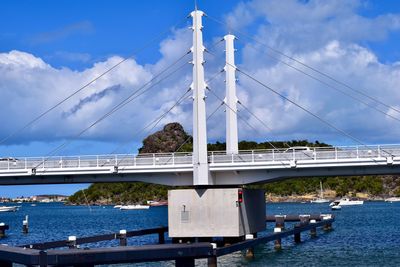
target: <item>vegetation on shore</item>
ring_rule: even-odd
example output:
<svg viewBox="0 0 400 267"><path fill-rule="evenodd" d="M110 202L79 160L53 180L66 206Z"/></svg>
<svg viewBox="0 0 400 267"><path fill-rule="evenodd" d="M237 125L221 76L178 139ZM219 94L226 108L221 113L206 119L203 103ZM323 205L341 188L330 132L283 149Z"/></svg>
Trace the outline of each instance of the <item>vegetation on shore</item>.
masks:
<svg viewBox="0 0 400 267"><path fill-rule="evenodd" d="M360 192L369 197L400 196L400 178L397 176L363 176L359 177L316 177L293 179L263 184L247 186L250 188L259 188L263 189L270 195L284 197L296 195L297 196L309 194L318 194L320 180L323 182L324 190L333 192L333 197L346 195L355 196ZM69 203L74 204L95 203L99 204L142 203L148 200L166 200L168 190L174 187L137 182L135 183L100 183L91 185L88 189L78 191L68 199ZM179 123L170 123L165 126L164 129L153 134L144 139L143 143L143 147L139 149L139 153L151 153L174 152L178 150L181 152L187 152L192 151L192 141L191 136L187 134ZM282 141L266 142L241 141L239 144L239 150L268 149L273 148L271 144L277 148L284 148L296 146L321 147L330 145L318 142L310 142L306 140L295 140L286 142ZM225 143L217 142L213 144L208 144L208 151L223 151L226 147Z"/></svg>

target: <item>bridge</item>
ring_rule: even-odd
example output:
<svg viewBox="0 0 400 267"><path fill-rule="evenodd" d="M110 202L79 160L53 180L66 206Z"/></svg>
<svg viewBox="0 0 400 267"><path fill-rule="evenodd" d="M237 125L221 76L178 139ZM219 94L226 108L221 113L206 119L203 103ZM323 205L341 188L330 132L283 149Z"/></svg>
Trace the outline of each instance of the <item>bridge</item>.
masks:
<svg viewBox="0 0 400 267"><path fill-rule="evenodd" d="M234 57L234 44L235 36L229 34L224 37L226 57L224 70L226 74L226 96L224 102L226 109L226 136L227 150L219 152L207 152L206 102L205 93L208 87L204 78L204 54L206 50L203 44L202 23L203 11L196 10L191 13L193 21L193 46L190 50L193 56L193 81L191 88L193 95L193 153L174 153L127 155L57 156L53 155L33 158L1 158L0 163L0 185L45 184L112 182L127 182L138 181L159 184L181 186L202 186L240 185L274 181L293 177L391 174L400 173L400 145L382 145L368 146L289 99L287 100L321 121L360 144L356 146L342 147L295 148L243 151L238 151L237 107L238 101L236 95L236 72L239 72L268 89L274 90L236 67ZM127 103L122 102L111 111L119 108ZM106 114L101 118L109 116Z"/></svg>
<svg viewBox="0 0 400 267"><path fill-rule="evenodd" d="M213 185L233 185L269 182L287 178L314 176L335 176L358 175L391 174L400 173L400 145L383 145L379 146L316 147L306 150L302 148L241 151L229 154L224 151L208 153L208 164ZM11 159L0 161L0 184L5 185L52 183L56 184L65 183L127 182L137 181L177 186L193 186L193 153L176 153L134 154L116 155L71 156L52 157L48 159L43 157Z"/></svg>

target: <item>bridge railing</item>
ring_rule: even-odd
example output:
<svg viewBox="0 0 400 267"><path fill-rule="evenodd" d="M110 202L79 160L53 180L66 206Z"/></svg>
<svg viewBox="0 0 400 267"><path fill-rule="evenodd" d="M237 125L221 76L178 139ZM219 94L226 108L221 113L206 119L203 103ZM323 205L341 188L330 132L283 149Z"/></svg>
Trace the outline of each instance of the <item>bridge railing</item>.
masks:
<svg viewBox="0 0 400 267"><path fill-rule="evenodd" d="M353 146L331 147L315 147L296 149L275 149L255 150L239 151L239 154L227 154L226 151L216 151L210 152L209 161L212 163L238 163L242 162L244 163L248 162L285 161L308 160L331 160L379 158L394 157L400 157L400 145L372 145L370 146Z"/></svg>
<svg viewBox="0 0 400 267"><path fill-rule="evenodd" d="M239 154L227 154L226 151L215 151L209 152L208 159L210 163L250 163L273 162L285 162L303 160L322 160L371 159L393 157L400 157L400 145L375 145L373 146L354 146L302 148L252 150L240 151ZM111 167L118 166L118 168L155 166L156 167L182 165L188 165L192 164L192 153L180 152L176 153L137 154L139 155L130 154L96 155L74 156L41 157L23 158L0 158L0 170L37 169L78 168Z"/></svg>

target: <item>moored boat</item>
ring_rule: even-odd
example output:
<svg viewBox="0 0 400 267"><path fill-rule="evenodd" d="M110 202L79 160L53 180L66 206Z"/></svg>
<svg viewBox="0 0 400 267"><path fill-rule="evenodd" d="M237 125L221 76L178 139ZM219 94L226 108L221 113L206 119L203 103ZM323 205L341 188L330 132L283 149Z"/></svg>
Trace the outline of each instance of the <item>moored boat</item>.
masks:
<svg viewBox="0 0 400 267"><path fill-rule="evenodd" d="M147 203L148 205L153 207L162 206L167 206L168 204L168 202L166 201L147 201Z"/></svg>
<svg viewBox="0 0 400 267"><path fill-rule="evenodd" d="M0 212L14 212L18 210L18 206L0 206Z"/></svg>
<svg viewBox="0 0 400 267"><path fill-rule="evenodd" d="M335 210L341 210L342 207L339 205L334 205L330 207L332 208L330 209Z"/></svg>
<svg viewBox="0 0 400 267"><path fill-rule="evenodd" d="M396 202L400 202L400 197L392 197L385 199L385 202L390 202L391 203Z"/></svg>
<svg viewBox="0 0 400 267"><path fill-rule="evenodd" d="M124 205L120 207L120 210L135 210L144 209L148 209L151 207L147 205Z"/></svg>
<svg viewBox="0 0 400 267"><path fill-rule="evenodd" d="M320 181L320 194L319 198L317 198L313 200L311 200L311 203L327 203L331 200L325 199L324 200L323 192L322 181Z"/></svg>
<svg viewBox="0 0 400 267"><path fill-rule="evenodd" d="M336 200L330 203L330 205L331 207L336 205L345 206L359 205L363 205L364 203L364 201L360 200L352 200L348 198L343 198L339 200Z"/></svg>

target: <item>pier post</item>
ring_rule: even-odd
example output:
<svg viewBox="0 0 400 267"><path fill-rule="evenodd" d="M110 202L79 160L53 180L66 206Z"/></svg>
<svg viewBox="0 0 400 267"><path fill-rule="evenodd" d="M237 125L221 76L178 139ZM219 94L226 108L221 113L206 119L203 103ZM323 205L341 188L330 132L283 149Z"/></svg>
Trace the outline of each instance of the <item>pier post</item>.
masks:
<svg viewBox="0 0 400 267"><path fill-rule="evenodd" d="M295 232L294 235L294 242L297 243L301 243L301 232L299 231L297 232ZM294 226L295 230L296 228L300 228L302 226L300 225L296 225Z"/></svg>
<svg viewBox="0 0 400 267"><path fill-rule="evenodd" d="M23 220L23 224L22 231L24 234L28 234L29 230L28 215L26 215L25 218L25 220Z"/></svg>
<svg viewBox="0 0 400 267"><path fill-rule="evenodd" d="M275 215L275 223L276 221L275 227L280 228L283 230L284 230L285 226L285 215Z"/></svg>
<svg viewBox="0 0 400 267"><path fill-rule="evenodd" d="M5 231L9 229L9 226L4 223L0 223L0 238L4 238L6 235Z"/></svg>
<svg viewBox="0 0 400 267"><path fill-rule="evenodd" d="M127 246L127 231L125 230L120 230L118 235L119 241L119 245L122 246Z"/></svg>
<svg viewBox="0 0 400 267"><path fill-rule="evenodd" d="M47 252L42 250L39 253L39 267L45 267L49 266L47 264Z"/></svg>
<svg viewBox="0 0 400 267"><path fill-rule="evenodd" d="M193 258L183 258L181 259L176 259L175 264L176 267L195 267L195 259Z"/></svg>
<svg viewBox="0 0 400 267"><path fill-rule="evenodd" d="M282 247L281 242L281 238L279 238L275 240L274 243L274 247L276 250L280 250ZM275 227L274 229L274 233L278 233L282 232L282 228L278 227Z"/></svg>
<svg viewBox="0 0 400 267"><path fill-rule="evenodd" d="M326 223L323 228L324 231L328 231L332 230L332 224L330 223ZM326 216L321 216L322 221L331 219L333 217L329 215L324 215Z"/></svg>
<svg viewBox="0 0 400 267"><path fill-rule="evenodd" d="M8 261L0 261L0 266L5 267L12 267L13 265L13 263Z"/></svg>
<svg viewBox="0 0 400 267"><path fill-rule="evenodd" d="M163 244L165 243L165 239L164 230L161 229L158 233L158 236L159 244Z"/></svg>
<svg viewBox="0 0 400 267"><path fill-rule="evenodd" d="M254 247L249 247L246 251L245 257L248 259L253 259L254 257ZM257 233L253 234L249 234L245 236L245 240L249 240L253 239L257 237Z"/></svg>
<svg viewBox="0 0 400 267"><path fill-rule="evenodd" d="M217 258L216 256L212 256L214 257L207 258L207 266L210 267L217 267Z"/></svg>
<svg viewBox="0 0 400 267"><path fill-rule="evenodd" d="M309 224L310 220L310 215L299 215L300 223L300 225L305 225Z"/></svg>
<svg viewBox="0 0 400 267"><path fill-rule="evenodd" d="M67 245L69 249L73 249L77 248L76 243L76 236L69 236L67 241Z"/></svg>
<svg viewBox="0 0 400 267"><path fill-rule="evenodd" d="M311 228L310 232L310 236L312 237L316 237L317 236L317 232L316 227L312 228ZM316 222L316 220L312 219L314 220L310 220L310 224L315 224Z"/></svg>

